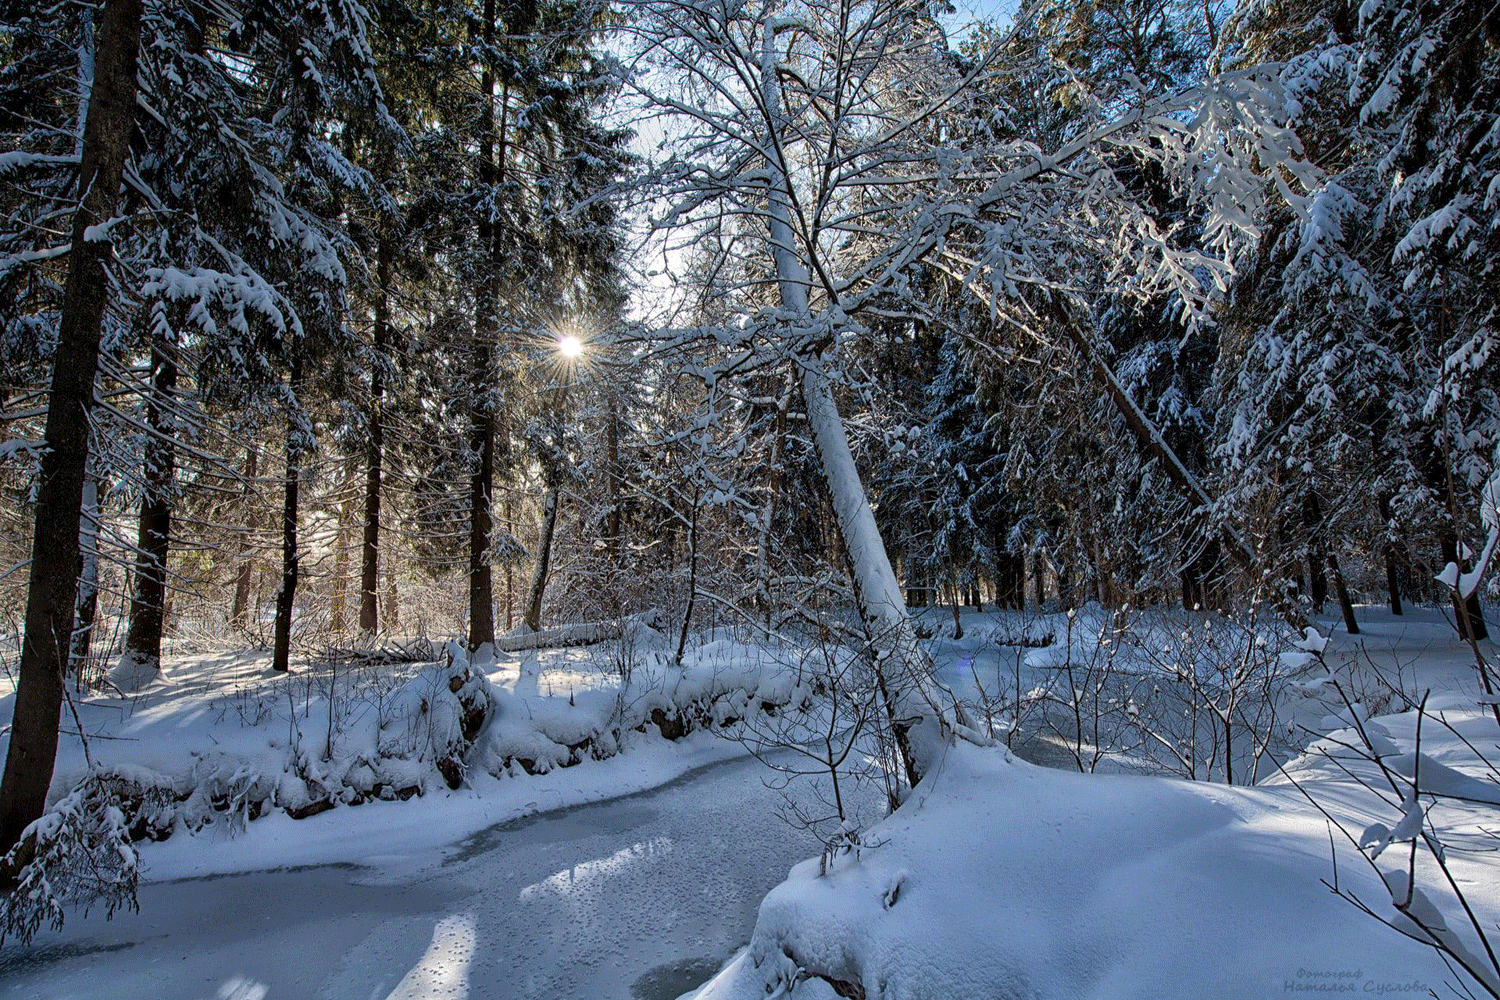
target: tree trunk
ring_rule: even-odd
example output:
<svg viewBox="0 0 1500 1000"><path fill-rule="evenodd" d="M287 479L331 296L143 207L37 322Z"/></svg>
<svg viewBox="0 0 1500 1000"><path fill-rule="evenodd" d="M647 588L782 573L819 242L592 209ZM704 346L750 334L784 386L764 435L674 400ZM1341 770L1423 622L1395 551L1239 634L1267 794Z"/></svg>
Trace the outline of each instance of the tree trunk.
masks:
<svg viewBox="0 0 1500 1000"><path fill-rule="evenodd" d="M493 646L495 636L491 552L493 521L492 504L496 425L492 395L492 354L499 332L499 272L503 259L499 228L488 213L480 213L477 225L478 244L491 255L478 295L472 407L470 417L470 444L478 463L471 477L470 492L469 588L469 649L474 652L484 645ZM494 100L495 81L488 53L493 48L495 36L495 0L484 0L480 33L485 50L480 86L483 97L479 162L480 184L494 193L503 179L505 156L505 123L502 118L497 152ZM503 109L508 110L508 100L503 100Z"/></svg>
<svg viewBox="0 0 1500 1000"><path fill-rule="evenodd" d="M1387 538L1383 550L1389 606L1393 615L1399 616L1403 614L1400 587L1399 563L1401 548L1398 538L1398 527L1393 515L1390 496L1382 496L1379 501L1379 510L1384 523Z"/></svg>
<svg viewBox="0 0 1500 1000"><path fill-rule="evenodd" d="M1328 599L1328 579L1324 568L1327 558L1324 554L1320 545L1315 544L1309 548L1308 559L1309 595L1314 612L1321 614Z"/></svg>
<svg viewBox="0 0 1500 1000"><path fill-rule="evenodd" d="M233 625L239 628L245 628L248 622L249 604L255 565L253 554L253 535L260 528L258 510L255 504L255 481L258 475L258 447L254 443L248 444L244 471L245 484L245 502L248 510L245 529L242 534L236 569L234 597L231 620Z"/></svg>
<svg viewBox="0 0 1500 1000"><path fill-rule="evenodd" d="M384 612L387 630L393 632L399 625L399 600L397 579L393 572L388 571L386 579L386 590Z"/></svg>
<svg viewBox="0 0 1500 1000"><path fill-rule="evenodd" d="M802 383L805 409L834 511L837 530L850 568L856 605L872 639L884 649L895 653L914 683L926 677L926 665L918 661L910 619L854 461L828 378L816 362L803 360ZM905 691L892 691L884 668L876 660L873 670L885 712L891 725L908 782L914 787L921 775L908 740L909 723L901 721L910 717Z"/></svg>
<svg viewBox="0 0 1500 1000"><path fill-rule="evenodd" d="M1400 591L1399 573L1397 563L1396 546L1392 543L1387 543L1384 550L1384 557L1389 606L1392 614L1400 617L1403 613Z"/></svg>
<svg viewBox="0 0 1500 1000"><path fill-rule="evenodd" d="M622 569L622 470L619 444L620 418L618 397L611 391L607 398L606 423L606 497L608 508L605 520L608 600L613 614L619 616L622 612L620 600L619 585Z"/></svg>
<svg viewBox="0 0 1500 1000"><path fill-rule="evenodd" d="M963 588L959 581L956 569L950 569L950 580L952 595L952 611L954 626L954 633L953 637L955 641L962 639L964 634L961 622L961 608L963 601Z"/></svg>
<svg viewBox="0 0 1500 1000"><path fill-rule="evenodd" d="M390 344L389 297L392 274L393 249L388 238L381 237L377 252L377 296L375 305L373 334L374 356L371 371L368 456L366 475L362 532L359 621L360 632L375 633L378 627L377 599L384 433L384 365Z"/></svg>
<svg viewBox="0 0 1500 1000"><path fill-rule="evenodd" d="M159 671L165 618L166 588L172 514L172 492L175 473L175 427L171 415L178 374L172 346L157 336L153 338L151 362L152 376L146 416L149 433L144 446L143 489L139 518L134 584L124 656L133 680L138 683Z"/></svg>
<svg viewBox="0 0 1500 1000"><path fill-rule="evenodd" d="M8 850L44 809L56 757L65 664L74 620L80 520L88 447L89 415L93 404L102 326L109 286L106 270L113 249L108 230L88 231L112 219L119 206L121 181L133 129L142 0L107 0L98 25L95 73L83 142L79 174L82 197L74 218L63 304L53 365L37 500L24 629L9 748L0 793L0 851ZM0 891L13 882L13 872L0 872Z"/></svg>
<svg viewBox="0 0 1500 1000"><path fill-rule="evenodd" d="M1489 637L1477 591L1463 599L1455 587L1450 590L1455 616L1455 623L1460 636L1467 640L1481 641ZM1466 561L1460 560L1456 536L1450 528L1444 528L1439 533L1441 560L1444 565L1452 564L1458 567L1461 574L1464 570Z"/></svg>
<svg viewBox="0 0 1500 1000"><path fill-rule="evenodd" d="M341 635L347 628L347 594L349 563L347 528L341 510L340 521L335 541L334 565L330 603L329 633L334 636Z"/></svg>
<svg viewBox="0 0 1500 1000"><path fill-rule="evenodd" d="M69 673L79 682L91 649L92 634L97 615L99 580L99 557L98 544L99 526L98 483L95 475L87 475L83 487L80 529L79 582L80 588L76 603L75 620L69 655Z"/></svg>
<svg viewBox="0 0 1500 1000"><path fill-rule="evenodd" d="M504 569L505 583L505 626L508 633L514 626L515 596L514 563L512 559L507 558ZM511 493L508 489L505 494L504 509L506 532L509 537L515 539L513 500Z"/></svg>
<svg viewBox="0 0 1500 1000"><path fill-rule="evenodd" d="M677 667L681 666L695 605L699 540L699 508L701 500L701 486L695 484L689 524L689 574L687 599L674 662Z"/></svg>
<svg viewBox="0 0 1500 1000"><path fill-rule="evenodd" d="M781 466L786 434L786 415L792 396L789 387L778 400L770 457L768 462L766 499L759 513L756 553L756 598L760 606L765 626L769 629L774 611L771 590L771 549L782 471Z"/></svg>
<svg viewBox="0 0 1500 1000"><path fill-rule="evenodd" d="M916 644L913 626L860 477L822 358L809 353L798 360L805 412L833 511L837 534L849 566L856 606L875 649L868 660L907 780L913 787L922 776L909 738L913 721L927 714L927 706L920 706L912 695L926 692L931 667ZM800 241L792 225L792 188L785 161L771 161L766 210L767 234L782 307L802 322L813 320L808 297L811 275L807 263L794 252ZM779 122L782 116L772 31L765 32L761 56L761 101L770 121ZM903 688L894 690L888 667L901 667Z"/></svg>
<svg viewBox="0 0 1500 1000"><path fill-rule="evenodd" d="M492 573L490 558L492 523L491 501L493 486L494 454L494 422L488 401L479 401L473 411L470 443L476 454L478 464L471 478L470 497L469 584L469 648L472 652L487 644L493 645L495 633L494 628ZM475 365L481 371L488 372L491 352L483 345L476 353ZM488 396L489 389L486 385L475 385L475 392Z"/></svg>
<svg viewBox="0 0 1500 1000"><path fill-rule="evenodd" d="M1039 550L1033 553L1032 563L1035 588L1035 595L1036 609L1039 614L1043 612L1045 603L1045 569L1041 552Z"/></svg>
<svg viewBox="0 0 1500 1000"><path fill-rule="evenodd" d="M550 568L550 557L559 504L559 489L554 485L549 485L543 499L543 514L537 553L528 592L524 624L534 632L540 629L544 593Z"/></svg>
<svg viewBox="0 0 1500 1000"><path fill-rule="evenodd" d="M1024 555L1005 551L1002 562L1002 572L997 581L1000 591L997 595L997 600L1003 593L1003 607L1011 610L1024 611L1025 605L1025 566Z"/></svg>
<svg viewBox="0 0 1500 1000"><path fill-rule="evenodd" d="M299 577L298 534L299 504L303 429L300 425L296 408L301 393L303 368L302 345L294 345L290 382L292 401L288 409L285 454L284 502L282 516L282 576L276 599L272 669L281 672L289 671L290 641L294 600Z"/></svg>
<svg viewBox="0 0 1500 1000"><path fill-rule="evenodd" d="M353 492L355 471L352 457L346 462L342 490L345 495L338 508L338 521L334 547L335 564L333 574L329 629L333 635L342 635L348 627L348 584L350 557L350 537L353 518L355 498Z"/></svg>
<svg viewBox="0 0 1500 1000"><path fill-rule="evenodd" d="M1349 592L1339 564L1335 555L1330 552L1327 556L1327 566L1333 582L1336 594L1346 628L1346 632L1351 635L1359 634L1359 629Z"/></svg>

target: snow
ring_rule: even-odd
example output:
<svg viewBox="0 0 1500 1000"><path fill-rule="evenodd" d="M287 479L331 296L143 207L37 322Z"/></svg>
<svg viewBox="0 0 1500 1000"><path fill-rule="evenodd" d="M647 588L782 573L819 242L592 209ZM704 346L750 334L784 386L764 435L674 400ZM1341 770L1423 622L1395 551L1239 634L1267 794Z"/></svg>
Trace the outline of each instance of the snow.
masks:
<svg viewBox="0 0 1500 1000"><path fill-rule="evenodd" d="M620 644L505 654L472 671L460 652L452 664L301 665L289 676L271 672L267 653L168 653L165 668L149 687L118 697L76 697L89 751L66 724L49 801L57 802L91 773L104 773L159 792L160 807L142 811L153 837L168 838L154 847L154 877L345 860L349 841L374 816L409 839L435 846L492 822L652 787L700 765L745 753L738 745L695 730L726 726L768 705L797 707L804 699L789 650L707 635L688 650L681 668L671 664L661 635L637 628L629 645L630 681L620 684ZM471 705L487 705L485 721L470 743L464 743L465 713ZM664 739L656 720L688 736L675 742ZM8 718L14 696L0 697L0 722ZM340 808L311 818L291 818L331 804ZM232 840L232 852L203 850ZM421 796L420 809L396 800Z"/></svg>
<svg viewBox="0 0 1500 1000"><path fill-rule="evenodd" d="M762 765L742 758L738 747L701 732L669 747L507 783L515 797L496 787L332 811L296 823L281 815L255 822L236 839L178 838L146 848L140 912L105 921L71 919L60 934L40 935L31 952L11 945L0 951L0 994L42 1000L96 997L106 976L114 995L198 999L231 996L346 998L359 997L579 998L669 1000L708 976L749 937L758 900L810 847L771 815L780 797L761 783ZM586 807L534 810L591 790L607 795L616 796ZM617 795L632 783L658 786L642 794Z"/></svg>
<svg viewBox="0 0 1500 1000"><path fill-rule="evenodd" d="M449 644L447 661L429 664L303 665L289 675L272 672L267 653L211 652L168 654L162 670L114 671L118 695L74 698L88 741L87 753L73 726L65 724L49 802L59 801L94 769L126 777L165 800L149 819L153 838L210 834L273 822L260 816L446 793L460 786L503 811L517 811L539 793L535 782L526 793L505 791L519 778L561 769L588 775L559 785L574 789L547 806L585 801L663 780L629 772L645 762L663 760L663 730L672 735L731 723L767 706L805 703L789 650L705 635L677 667L671 663L664 636L636 623L627 639L596 646L505 654L470 665L458 645ZM633 764L601 772L597 765L626 751ZM8 717L14 697L0 697L0 721Z"/></svg>
<svg viewBox="0 0 1500 1000"><path fill-rule="evenodd" d="M763 901L750 947L692 997L696 1000L757 1000L790 988L793 996L832 997L828 983L857 984L868 997L1246 997L1328 991L1333 984L1368 993L1441 991L1453 977L1433 951L1377 922L1323 886L1334 877L1329 822L1304 796L1304 790L1369 846L1407 839L1419 834L1431 794L1462 799L1442 804L1449 837L1469 841L1491 826L1500 786L1466 746L1494 738L1493 720L1480 711L1458 649L1430 618L1411 626L1383 617L1367 650L1390 665L1417 650L1426 650L1422 681L1441 690L1431 705L1452 729L1428 724L1419 765L1413 751L1415 712L1386 717L1377 723L1398 755L1387 762L1398 774L1422 769L1421 794L1410 792L1394 812L1395 830L1360 819L1394 810L1349 778L1354 773L1374 786L1376 765L1346 750L1355 734L1343 729L1258 787L1244 788L1151 777L1073 774L1031 766L1002 751L957 744L896 813L863 835L867 848L836 858L822 875L818 859L802 863ZM1449 859L1486 927L1500 917L1500 865L1490 853L1454 853ZM1337 873L1340 889L1399 919L1384 899L1405 900L1406 878L1374 872L1345 845ZM1411 897L1415 914L1457 911L1426 871Z"/></svg>
<svg viewBox="0 0 1500 1000"><path fill-rule="evenodd" d="M1435 609L1398 617L1362 608L1359 640L1322 625L1327 678L1288 695L1302 724L1363 725L1393 775L1419 778L1420 793L1383 801L1348 779L1379 780L1375 764L1349 754L1350 730L1335 731L1258 787L1040 768L998 749L956 743L894 815L846 834L853 847L820 868L816 844L774 816L781 798L739 745L701 730L675 742L627 728L616 754L534 774L472 766L457 790L435 781L425 761L398 756L426 786L421 798L347 805L297 821L278 808L240 827L222 821L141 844L141 912L103 920L70 914L62 932L40 932L33 946L0 948L0 994L54 1000L97 995L102 981L118 994L166 997L508 997L673 998L703 984L695 1000L763 999L807 970L864 986L867 997L1262 997L1349 983L1356 992L1397 991L1452 979L1433 953L1332 895L1329 826L1297 788L1307 789L1371 851L1414 834L1424 812L1465 838L1492 827L1500 786L1463 745L1494 743L1494 725L1475 691L1470 655ZM316 687L269 675L263 654L168 653L163 678L132 699L86 699L78 705L104 766L142 781L181 781L228 768L283 775L291 722L327 716ZM607 646L501 654L470 682L504 708L475 749L499 753L525 739L563 740L595 729L621 702ZM727 634L703 637L681 670L643 656L635 711L694 703L707 713L743 711L752 695L791 695L786 649L757 651ZM1098 630L1095 609L1073 618L965 613L965 640L931 643L940 676L961 693L997 688L1016 662L1040 676L1049 657ZM1351 713L1328 688L1360 659L1358 641L1373 659L1432 689L1427 728L1418 754L1412 714L1377 715L1358 702ZM1500 863L1489 854L1454 851L1456 871L1486 921L1500 917ZM1351 843L1338 845L1340 886L1379 908L1406 884L1361 862ZM466 665L387 666L394 701ZM76 739L64 739L57 788L70 787L84 767ZM1447 895L1427 878L1412 896L1412 908L1453 913ZM835 997L827 982L802 979L793 997ZM1400 865L1405 849L1385 849L1381 865Z"/></svg>
<svg viewBox="0 0 1500 1000"><path fill-rule="evenodd" d="M1253 791L1158 779L1074 774L1045 770L978 748L958 746L933 784L874 832L885 845L843 861L821 880L814 862L801 864L763 903L749 954L698 999L766 996L766 987L796 975L791 961L846 981L881 985L872 995L895 997L1014 996L1063 997L1201 996L1263 998L1312 973L1359 969L1363 983L1443 982L1444 968L1424 947L1386 931L1329 893L1318 880L1330 875L1326 829L1291 790ZM1345 874L1367 893L1372 883L1360 870ZM897 879L902 889L890 908L882 902Z"/></svg>

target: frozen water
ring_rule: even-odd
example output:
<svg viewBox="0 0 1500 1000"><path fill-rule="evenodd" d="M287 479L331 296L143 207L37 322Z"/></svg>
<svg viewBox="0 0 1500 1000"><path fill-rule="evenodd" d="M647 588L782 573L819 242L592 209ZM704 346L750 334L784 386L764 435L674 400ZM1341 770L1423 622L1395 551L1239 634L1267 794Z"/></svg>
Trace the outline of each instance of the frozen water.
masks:
<svg viewBox="0 0 1500 1000"><path fill-rule="evenodd" d="M652 1000L675 997L706 979L749 939L761 897L817 846L774 816L781 796L764 785L765 766L741 757L697 769L651 791L503 823L454 844L421 868L395 857L368 858L366 866L334 865L188 879L142 886L140 914L71 921L61 934L40 936L32 950L9 946L0 951L0 996L46 1000L96 999L107 982L109 995L191 1000L273 1000L296 997L408 1000L412 998Z"/></svg>

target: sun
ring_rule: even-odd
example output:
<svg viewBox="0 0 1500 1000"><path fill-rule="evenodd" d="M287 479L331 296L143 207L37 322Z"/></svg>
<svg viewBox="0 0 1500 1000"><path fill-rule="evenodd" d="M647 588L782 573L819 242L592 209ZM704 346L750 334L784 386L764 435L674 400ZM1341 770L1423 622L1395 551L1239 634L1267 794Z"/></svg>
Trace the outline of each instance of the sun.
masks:
<svg viewBox="0 0 1500 1000"><path fill-rule="evenodd" d="M556 347L562 357L569 359L577 359L583 354L584 346L581 340L576 335L568 334L558 338Z"/></svg>

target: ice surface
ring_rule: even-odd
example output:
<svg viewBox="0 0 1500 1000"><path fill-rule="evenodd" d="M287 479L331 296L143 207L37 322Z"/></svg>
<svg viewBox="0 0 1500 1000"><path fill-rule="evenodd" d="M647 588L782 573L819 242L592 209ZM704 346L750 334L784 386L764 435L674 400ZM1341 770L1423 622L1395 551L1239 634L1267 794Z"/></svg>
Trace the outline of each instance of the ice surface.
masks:
<svg viewBox="0 0 1500 1000"><path fill-rule="evenodd" d="M72 919L60 934L41 934L32 950L9 946L0 951L0 995L41 1000L97 1000L107 982L110 996L194 1000L230 996L277 998L402 998L668 1000L701 981L749 939L758 900L814 847L773 816L779 795L762 784L763 765L737 757L698 769L663 787L609 801L511 820L442 846L422 847L400 828L388 829L373 814L357 829L348 824L374 812L423 814L431 803L380 803L327 813L292 825L298 831L341 818L343 850L360 863L148 882L141 891L141 913L104 921ZM148 872L153 859L173 844L146 848ZM233 853L236 840L207 846ZM242 841L258 838L254 823Z"/></svg>

